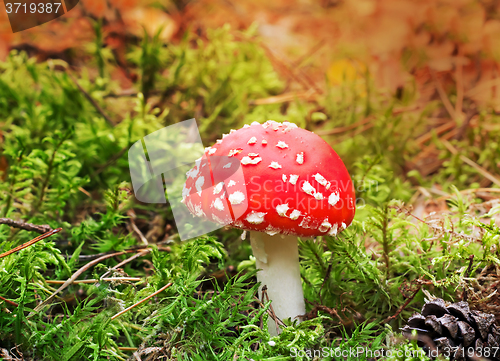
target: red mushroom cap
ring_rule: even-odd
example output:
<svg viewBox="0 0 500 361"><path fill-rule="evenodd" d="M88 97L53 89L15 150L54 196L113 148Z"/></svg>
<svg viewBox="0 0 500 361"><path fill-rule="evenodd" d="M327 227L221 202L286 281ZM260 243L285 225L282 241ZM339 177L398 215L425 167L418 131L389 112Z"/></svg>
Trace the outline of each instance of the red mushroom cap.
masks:
<svg viewBox="0 0 500 361"><path fill-rule="evenodd" d="M263 231L272 235L277 233L298 235L307 237L326 234L333 235L347 227L354 217L355 207L354 188L350 177L341 159L331 147L319 136L288 122L280 123L268 121L262 124L255 122L225 136L213 146L206 149L205 154L195 167L187 173L188 177L183 190L183 200L193 214L204 217L219 224L229 224L238 228L255 231ZM234 176L238 166L242 167L244 178Z"/></svg>

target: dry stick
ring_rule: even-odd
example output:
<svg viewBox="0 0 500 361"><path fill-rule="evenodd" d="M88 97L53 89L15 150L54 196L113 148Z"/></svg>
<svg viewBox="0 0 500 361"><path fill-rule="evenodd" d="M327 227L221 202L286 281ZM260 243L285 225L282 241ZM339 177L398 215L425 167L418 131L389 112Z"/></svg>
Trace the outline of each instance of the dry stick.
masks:
<svg viewBox="0 0 500 361"><path fill-rule="evenodd" d="M407 299L403 305L401 305L394 315L387 317L383 322L383 323L387 323L394 319L398 317L399 315L414 298L416 295L420 290L422 286L423 285L419 285L418 287L408 299L407 297Z"/></svg>
<svg viewBox="0 0 500 361"><path fill-rule="evenodd" d="M460 65L460 60L457 59L456 68L456 79L457 97L455 105L455 113L457 116L462 114L463 103L464 95L463 72L463 68L461 63ZM458 55L461 56L461 51L459 46L458 49Z"/></svg>
<svg viewBox="0 0 500 361"><path fill-rule="evenodd" d="M144 250L130 257L119 263L113 267L101 276L100 279L104 279L111 271L115 270L129 262L130 262L135 259L143 256L144 255L145 255L151 251L150 247L149 249Z"/></svg>
<svg viewBox="0 0 500 361"><path fill-rule="evenodd" d="M148 246L149 242L137 226L135 222L136 215L135 214L132 209L127 212L127 215L131 218L129 218L131 226L131 227L133 230L138 236L145 246Z"/></svg>
<svg viewBox="0 0 500 361"><path fill-rule="evenodd" d="M296 92L291 92L285 93L275 96L265 98L261 98L253 100L249 100L249 105L259 105L276 104L281 103L290 102L296 99L309 99L315 96L316 94L314 90L310 89L311 90Z"/></svg>
<svg viewBox="0 0 500 361"><path fill-rule="evenodd" d="M304 61L310 57L319 50L326 44L326 40L322 39L313 47L306 53L293 62L292 61L292 66L295 67L299 67Z"/></svg>
<svg viewBox="0 0 500 361"><path fill-rule="evenodd" d="M138 348L136 347L117 347L117 349L119 349L121 351L137 351Z"/></svg>
<svg viewBox="0 0 500 361"><path fill-rule="evenodd" d="M446 109L450 116L453 120L456 120L456 114L454 109L445 92L441 84L437 78L434 71L432 69L431 72L432 79L440 97Z"/></svg>
<svg viewBox="0 0 500 361"><path fill-rule="evenodd" d="M13 306L18 307L18 304L5 298L1 296L0 295L0 300L2 300L9 304Z"/></svg>
<svg viewBox="0 0 500 361"><path fill-rule="evenodd" d="M438 136L456 127L456 121L452 120L436 128L434 128L430 131L423 135L417 138L415 142L419 145L421 146L425 143L431 140L433 132Z"/></svg>
<svg viewBox="0 0 500 361"><path fill-rule="evenodd" d="M93 173L92 174L90 178L93 179L93 177L94 177L99 174L112 164L122 157L125 152L129 149L131 144L123 148L116 154L111 158L103 165Z"/></svg>
<svg viewBox="0 0 500 361"><path fill-rule="evenodd" d="M275 322L275 325L277 334L281 333L280 332L277 319L279 319L278 318L275 313L272 306L272 302L270 305L270 307L271 313ZM262 288L262 302L265 296L266 300L267 298L267 302L269 302L269 298L267 292L267 287L265 284Z"/></svg>
<svg viewBox="0 0 500 361"><path fill-rule="evenodd" d="M16 221L12 219L8 218L0 218L0 224L5 224L12 227L17 228L23 229L28 231L32 231L43 234L44 233L52 231L52 228L48 225L37 225L30 223L26 223L22 221Z"/></svg>
<svg viewBox="0 0 500 361"><path fill-rule="evenodd" d="M329 314L330 316L338 318L341 323L345 325L347 323L339 314L335 309L327 307L327 306L316 304L306 300L307 302L313 306L313 310L311 311L322 311Z"/></svg>
<svg viewBox="0 0 500 361"><path fill-rule="evenodd" d="M69 69L70 68L66 68L66 73L82 93L101 115L111 127L115 127L112 121L109 117L100 106L81 86L71 73Z"/></svg>
<svg viewBox="0 0 500 361"><path fill-rule="evenodd" d="M375 118L371 117L368 117L361 120L350 125L329 130L324 130L316 131L316 134L321 135L329 135L343 133L356 128L367 123L371 122Z"/></svg>
<svg viewBox="0 0 500 361"><path fill-rule="evenodd" d="M113 320L123 314L153 297L160 293L169 287L174 283L170 282L157 291L148 296L140 301L129 307L119 312L113 316L112 315L111 320Z"/></svg>
<svg viewBox="0 0 500 361"><path fill-rule="evenodd" d="M106 259L116 256L132 252L133 251L123 251L114 253L105 255L95 260L88 263L77 271L60 287L44 301L40 304L34 308L33 312L26 316L29 318L33 316L35 311L36 312L40 311L44 306L48 304L54 299L57 294L66 288L71 284L84 272L91 267Z"/></svg>
<svg viewBox="0 0 500 361"><path fill-rule="evenodd" d="M113 282L116 281L124 281L137 282L142 280L142 278L134 277L118 277L114 278L105 278L95 279L77 280L73 281L73 284L86 284L95 283L101 281ZM46 280L45 282L48 284L63 284L67 281L57 280Z"/></svg>
<svg viewBox="0 0 500 361"><path fill-rule="evenodd" d="M47 232L33 239L28 242L23 244L8 251L4 253L0 254L0 258L6 257L7 256L18 251L28 247L38 242L39 241L51 236L61 231L63 229L61 228L57 228L57 229Z"/></svg>
<svg viewBox="0 0 500 361"><path fill-rule="evenodd" d="M500 181L485 169L467 157L463 155L460 155L460 159L464 162L476 169L476 170L486 178L490 180L490 181L498 186L500 186ZM443 139L442 142L446 147L452 154L456 155L458 154L458 150L450 143L446 140Z"/></svg>
<svg viewBox="0 0 500 361"><path fill-rule="evenodd" d="M470 255L469 258L469 265L467 269L465 274L465 278L469 278L470 272L471 272L474 258L474 255ZM467 288L467 284L464 288L463 298L464 299L462 300L467 302L468 297Z"/></svg>
<svg viewBox="0 0 500 361"><path fill-rule="evenodd" d="M458 192L461 194L467 194L483 192L488 193L500 193L500 188L478 188L474 189L468 189L460 191ZM448 198L452 197L454 195L446 194L436 199L438 201Z"/></svg>
<svg viewBox="0 0 500 361"><path fill-rule="evenodd" d="M304 79L303 79L297 75L290 65L287 64L284 60L273 54L273 53L266 45L259 41L258 45L260 45L272 63L278 64L285 72L290 77L296 81L302 86L304 90L308 90L312 88L319 94L323 94L323 91L317 87L317 85L308 78L304 77L304 74L300 73Z"/></svg>
<svg viewBox="0 0 500 361"><path fill-rule="evenodd" d="M283 321L281 321L278 317L277 318L269 308L267 311L267 313L271 318L275 318L276 322L278 322L278 324L282 326L286 326ZM262 308L266 307L265 306L258 297L254 297L254 301L256 301L259 305Z"/></svg>

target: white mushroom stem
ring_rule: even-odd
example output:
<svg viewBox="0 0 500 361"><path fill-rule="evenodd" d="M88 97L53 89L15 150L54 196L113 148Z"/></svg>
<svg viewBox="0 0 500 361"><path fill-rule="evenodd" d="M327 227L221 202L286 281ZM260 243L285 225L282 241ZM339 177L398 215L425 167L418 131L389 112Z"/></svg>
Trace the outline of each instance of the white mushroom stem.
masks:
<svg viewBox="0 0 500 361"><path fill-rule="evenodd" d="M261 289L265 284L267 287L267 294L272 303L273 310L278 318L282 320L288 318L294 320L297 316L305 314L305 306L299 264L298 241L296 236L291 236L279 235L271 236L265 233L252 231L250 234L250 240L253 252L256 259L256 268L261 270L257 272L257 279L261 284L259 291L259 297L262 297ZM276 324L270 317L268 323L268 328L271 335L277 335Z"/></svg>

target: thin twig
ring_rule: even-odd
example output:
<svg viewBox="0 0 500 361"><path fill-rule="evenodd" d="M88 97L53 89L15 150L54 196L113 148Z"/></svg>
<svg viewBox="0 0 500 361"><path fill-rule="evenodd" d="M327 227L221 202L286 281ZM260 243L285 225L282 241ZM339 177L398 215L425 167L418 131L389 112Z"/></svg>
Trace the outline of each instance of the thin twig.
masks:
<svg viewBox="0 0 500 361"><path fill-rule="evenodd" d="M470 274L470 273L472 270L474 255L470 255L469 258L469 265L467 269L465 274L465 278L469 278ZM467 303L468 295L467 290L467 286L464 287L463 297L463 301L466 301Z"/></svg>
<svg viewBox="0 0 500 361"><path fill-rule="evenodd" d="M458 57L456 64L456 81L456 88L457 96L455 106L455 114L458 116L463 114L463 103L464 95L463 72L463 68L459 58ZM461 50L459 46L458 47L458 55L461 56Z"/></svg>
<svg viewBox="0 0 500 361"><path fill-rule="evenodd" d="M268 309L267 312L269 316L273 318L273 316L280 326L286 326L283 321L276 317L270 309ZM259 305L260 307L264 308L265 306L258 297L254 297L254 301L256 301Z"/></svg>
<svg viewBox="0 0 500 361"><path fill-rule="evenodd" d="M0 218L0 224L5 224L9 226L39 233L43 234L49 232L53 230L49 225L37 225L30 223L26 223L22 221L16 221L12 219L8 218Z"/></svg>
<svg viewBox="0 0 500 361"><path fill-rule="evenodd" d="M88 263L77 271L62 285L44 301L34 308L33 312L26 316L29 318L33 316L35 312L40 311L43 307L51 302L55 297L59 293L70 285L84 272L91 267L106 259L128 253L132 251L122 251L114 253L105 255L95 260Z"/></svg>
<svg viewBox="0 0 500 361"><path fill-rule="evenodd" d="M137 234L139 238L145 246L148 246L149 243L147 239L140 230L137 226L135 222L136 215L134 211L132 209L128 211L127 214L129 217L130 222L132 230Z"/></svg>
<svg viewBox="0 0 500 361"><path fill-rule="evenodd" d="M383 322L383 323L387 323L394 319L396 319L399 315L414 298L416 295L420 290L422 286L423 285L419 285L415 291L413 292L411 296L406 299L405 303L401 305L394 315L387 317Z"/></svg>
<svg viewBox="0 0 500 361"><path fill-rule="evenodd" d="M116 347L121 351L135 351L139 348L135 347Z"/></svg>
<svg viewBox="0 0 500 361"><path fill-rule="evenodd" d="M271 315L275 322L275 326L276 328L277 334L280 334L280 330L277 319L279 319L278 318L275 313L272 306L272 302L270 305ZM268 300L265 302L269 302L269 298L267 292L267 287L265 284L262 288L261 293L262 291L262 299L266 298Z"/></svg>
<svg viewBox="0 0 500 361"><path fill-rule="evenodd" d="M103 279L112 272L111 271L115 270L124 265L130 262L135 259L143 256L147 254L151 251L151 248L148 248L124 260L113 267L105 273L103 273L105 274L99 278Z"/></svg>
<svg viewBox="0 0 500 361"><path fill-rule="evenodd" d="M92 174L90 178L92 179L103 171L108 167L118 160L118 159L122 157L125 152L130 148L130 145L124 147L117 153L112 157L104 164Z"/></svg>
<svg viewBox="0 0 500 361"><path fill-rule="evenodd" d="M2 300L9 304L13 306L18 307L18 304L5 298L1 296L0 295L0 300Z"/></svg>
<svg viewBox="0 0 500 361"><path fill-rule="evenodd" d="M140 301L129 307L119 312L113 316L112 315L111 320L113 320L123 314L153 297L160 293L169 287L174 283L170 282L157 291L148 296Z"/></svg>
<svg viewBox="0 0 500 361"><path fill-rule="evenodd" d="M80 91L85 97L94 107L101 115L111 127L115 127L112 121L109 117L96 101L90 96L90 94L83 89L74 76L73 76L68 68L66 68L66 73L78 88Z"/></svg>
<svg viewBox="0 0 500 361"><path fill-rule="evenodd" d="M122 281L137 282L142 280L142 278L134 277L117 277L113 278L105 277L106 278L95 279L77 280L73 281L73 284L88 284L95 283L101 281L111 282ZM46 280L45 282L48 284L63 284L67 281L57 280Z"/></svg>
<svg viewBox="0 0 500 361"><path fill-rule="evenodd" d="M490 180L490 181L498 186L500 186L500 180L499 180L490 173L484 168L480 166L476 163L467 157L463 155L459 155L460 159L465 163L466 163L474 168L481 174L486 178ZM458 150L450 143L446 140L441 140L442 142L446 147L452 154L456 155L458 154Z"/></svg>
<svg viewBox="0 0 500 361"><path fill-rule="evenodd" d="M34 244L59 232L63 229L61 228L57 228L57 229L47 232L33 239L28 242L21 245L1 254L0 253L0 258L6 257L7 256L18 251L28 247Z"/></svg>
<svg viewBox="0 0 500 361"><path fill-rule="evenodd" d="M316 131L316 134L321 135L325 135L340 134L359 127L359 126L364 125L370 122L375 118L372 117L368 117L361 120L350 125L336 128L328 130L322 130Z"/></svg>
<svg viewBox="0 0 500 361"><path fill-rule="evenodd" d="M313 303L307 300L305 301L307 302L313 306L313 308L310 312L314 315L317 315L317 311L322 311L328 313L330 316L338 318L341 323L343 324L347 324L347 323L338 313L335 309L322 305Z"/></svg>
<svg viewBox="0 0 500 361"><path fill-rule="evenodd" d="M453 120L456 120L456 115L455 110L447 96L440 82L437 78L434 71L431 71L431 73L432 79L440 97L446 109L450 116Z"/></svg>
<svg viewBox="0 0 500 361"><path fill-rule="evenodd" d="M258 105L275 104L289 102L293 101L297 99L305 99L309 100L317 95L311 88L310 90L297 92L291 92L285 93L275 96L265 98L261 98L253 100L249 100L249 105Z"/></svg>
<svg viewBox="0 0 500 361"><path fill-rule="evenodd" d="M304 61L310 57L324 46L326 43L325 39L322 39L313 47L310 50L300 57L293 62L292 61L292 66L295 67L299 67Z"/></svg>

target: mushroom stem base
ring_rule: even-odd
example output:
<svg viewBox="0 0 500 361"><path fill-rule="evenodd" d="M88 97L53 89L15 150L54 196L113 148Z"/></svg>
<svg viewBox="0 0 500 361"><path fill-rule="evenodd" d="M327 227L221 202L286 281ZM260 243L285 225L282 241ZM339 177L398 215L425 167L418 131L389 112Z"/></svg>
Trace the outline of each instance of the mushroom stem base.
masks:
<svg viewBox="0 0 500 361"><path fill-rule="evenodd" d="M257 273L257 279L261 284L259 291L259 297L262 298L262 286L267 285L267 294L272 303L273 310L277 317L282 320L288 318L295 319L297 316L305 314L305 304L300 273L298 247L298 241L296 236L289 236L279 235L271 236L262 232L250 232L250 240L254 256L256 257L256 268L261 270ZM268 324L268 328L271 335L278 335L274 321L269 317Z"/></svg>

